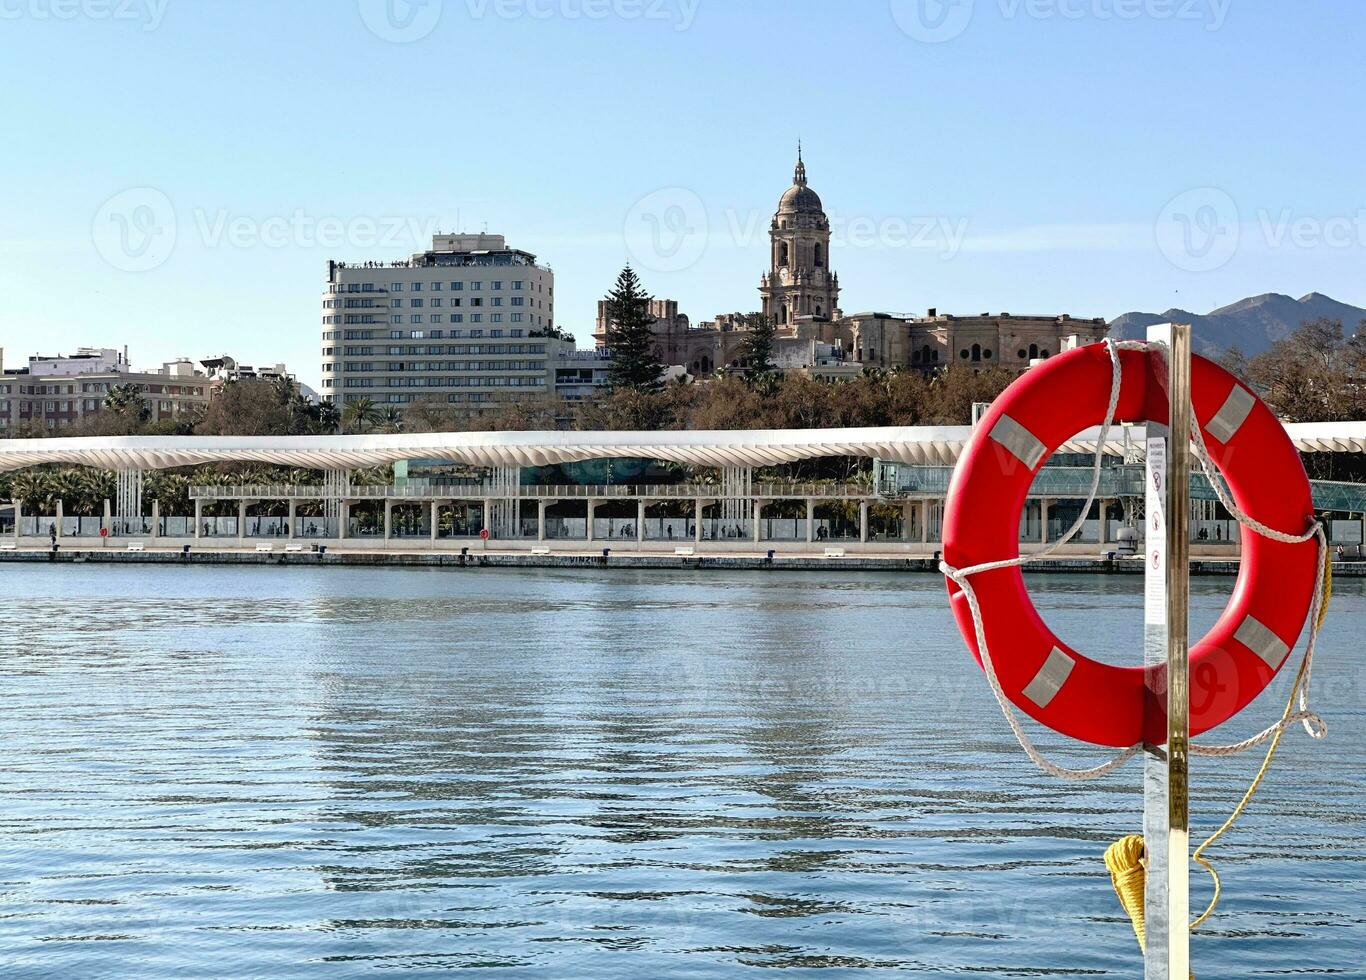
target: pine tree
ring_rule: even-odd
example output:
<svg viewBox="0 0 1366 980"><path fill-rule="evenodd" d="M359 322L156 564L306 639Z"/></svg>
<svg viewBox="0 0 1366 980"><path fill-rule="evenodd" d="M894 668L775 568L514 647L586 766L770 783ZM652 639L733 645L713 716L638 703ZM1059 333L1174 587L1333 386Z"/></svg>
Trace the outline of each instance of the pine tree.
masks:
<svg viewBox="0 0 1366 980"><path fill-rule="evenodd" d="M742 349L742 356L746 381L752 384L776 372L777 368L772 362L773 344L776 333L776 325L773 318L762 313L750 313L741 317L746 326L746 334Z"/></svg>
<svg viewBox="0 0 1366 980"><path fill-rule="evenodd" d="M658 390L665 366L655 357L652 327L654 320L649 311L650 296L645 292L639 278L628 264L620 273L613 289L606 298L607 344L613 354L608 381L612 389Z"/></svg>

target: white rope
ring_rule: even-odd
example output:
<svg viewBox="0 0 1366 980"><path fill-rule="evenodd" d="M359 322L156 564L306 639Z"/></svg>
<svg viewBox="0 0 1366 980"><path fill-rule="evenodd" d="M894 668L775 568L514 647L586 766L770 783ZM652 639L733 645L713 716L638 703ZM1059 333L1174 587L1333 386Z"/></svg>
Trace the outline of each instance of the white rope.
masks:
<svg viewBox="0 0 1366 980"><path fill-rule="evenodd" d="M958 569L941 560L940 571L959 586L968 604L982 665L992 691L1011 730L1027 756L1043 771L1064 780L1087 780L1101 777L1116 769L1142 750L1141 741L1121 750L1106 761L1088 768L1076 769L1061 766L1047 759L1033 742L1001 686L989 650L978 598L969 579L974 575L988 571L1021 566L1046 559L1064 546L1082 529L1099 490L1104 452L1119 400L1123 378L1119 350L1166 350L1159 342L1105 340L1112 368L1111 392L1096 444L1091 485L1086 501L1073 525L1055 542L1033 553ZM1301 536L1274 530L1247 515L1233 502L1210 459L1197 418L1192 417L1192 440L1196 455L1222 503L1240 524L1273 540L1297 544L1317 535L1320 557L1311 611L1311 628L1300 677L1299 701L1301 710L1240 743L1220 746L1190 745L1192 754L1212 756L1230 755L1253 747L1300 720L1310 735L1321 739L1326 732L1326 723L1308 708L1308 688L1322 605L1328 543L1318 520Z"/></svg>

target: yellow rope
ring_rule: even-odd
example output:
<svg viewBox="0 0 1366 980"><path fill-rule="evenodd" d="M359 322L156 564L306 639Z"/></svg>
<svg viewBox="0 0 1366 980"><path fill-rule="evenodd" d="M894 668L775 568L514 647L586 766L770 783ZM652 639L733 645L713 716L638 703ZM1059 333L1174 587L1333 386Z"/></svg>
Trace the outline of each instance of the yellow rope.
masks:
<svg viewBox="0 0 1366 980"><path fill-rule="evenodd" d="M1129 915L1141 949L1146 949L1146 922L1145 895L1147 862L1143 836L1129 835L1115 842L1106 851L1105 862L1111 876L1112 884L1123 908ZM1192 859L1203 867L1213 879L1214 891L1206 910L1190 924L1193 932L1210 917L1220 901L1222 890L1220 876L1203 852L1228 831L1245 810L1268 773L1282 736L1289 726L1283 724L1273 738L1257 774L1238 804L1224 823L1193 852ZM1320 628L1324 620L1332 593L1332 554L1324 547L1324 573L1319 611L1314 630ZM1282 716L1283 722L1291 716L1308 664L1307 660L1301 663Z"/></svg>
<svg viewBox="0 0 1366 980"><path fill-rule="evenodd" d="M1145 910L1146 856L1143 835L1129 835L1113 843L1105 852L1105 862L1111 876L1112 884L1122 906L1130 917L1141 950L1146 950L1146 915Z"/></svg>
<svg viewBox="0 0 1366 980"><path fill-rule="evenodd" d="M1192 859L1206 870L1213 880L1214 891L1206 910L1189 927L1194 931L1211 916L1220 901L1222 889L1220 877L1209 860L1203 856L1206 849L1227 832L1246 809L1268 772L1283 735L1289 726L1282 726L1271 741L1259 770L1240 801L1223 824L1192 853ZM1314 626L1315 631L1322 625L1332 593L1332 568L1331 551L1324 547L1324 574L1318 618ZM1296 698L1309 663L1302 660L1281 719L1288 719L1293 712Z"/></svg>

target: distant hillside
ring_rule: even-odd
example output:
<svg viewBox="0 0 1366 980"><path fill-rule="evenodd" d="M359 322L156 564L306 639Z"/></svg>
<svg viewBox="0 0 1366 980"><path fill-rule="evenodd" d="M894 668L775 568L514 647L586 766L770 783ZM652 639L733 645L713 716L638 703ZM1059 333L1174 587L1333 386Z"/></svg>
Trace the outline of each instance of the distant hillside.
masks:
<svg viewBox="0 0 1366 980"><path fill-rule="evenodd" d="M1348 335L1355 333L1366 318L1366 310L1343 303L1319 293L1311 293L1297 300L1284 294L1269 293L1245 299L1202 315L1175 308L1160 314L1137 312L1126 313L1110 322L1111 335L1119 339L1143 339L1148 326L1158 323L1179 322L1192 324L1196 350L1203 353L1216 353L1235 345L1248 355L1262 352L1306 322L1325 317L1342 321Z"/></svg>

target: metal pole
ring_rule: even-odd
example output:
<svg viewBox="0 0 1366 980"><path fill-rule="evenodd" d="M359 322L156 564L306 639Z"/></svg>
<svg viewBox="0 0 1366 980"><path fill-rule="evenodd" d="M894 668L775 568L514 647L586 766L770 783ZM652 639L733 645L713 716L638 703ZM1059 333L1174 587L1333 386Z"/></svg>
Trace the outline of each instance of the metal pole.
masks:
<svg viewBox="0 0 1366 980"><path fill-rule="evenodd" d="M1164 745L1146 745L1144 780L1145 805L1144 830L1147 855L1145 980L1189 980L1189 845L1188 790L1189 694L1188 682L1190 403L1190 326L1165 324L1149 328L1148 340L1165 342L1168 354L1163 372L1169 405L1169 427L1149 423L1147 445L1146 569L1145 580L1145 665L1157 680L1147 704L1162 714L1166 736Z"/></svg>

